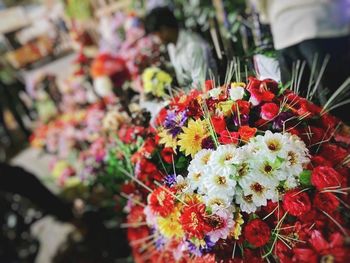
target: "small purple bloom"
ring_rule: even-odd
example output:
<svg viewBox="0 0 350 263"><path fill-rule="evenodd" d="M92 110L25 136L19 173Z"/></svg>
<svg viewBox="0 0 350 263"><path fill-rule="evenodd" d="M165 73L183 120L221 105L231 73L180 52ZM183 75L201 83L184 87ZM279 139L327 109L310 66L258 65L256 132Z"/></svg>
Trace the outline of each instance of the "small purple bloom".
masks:
<svg viewBox="0 0 350 263"><path fill-rule="evenodd" d="M279 131L283 130L283 126L286 120L287 120L294 116L293 115L291 112L282 112L275 118L272 126L273 130Z"/></svg>
<svg viewBox="0 0 350 263"><path fill-rule="evenodd" d="M210 136L205 138L202 141L201 145L203 149L215 149L215 144L212 138Z"/></svg>
<svg viewBox="0 0 350 263"><path fill-rule="evenodd" d="M215 246L215 242L213 242L211 241L209 236L205 236L204 240L206 244L206 246L204 247L200 247L200 249L202 253L207 253L211 251L212 251L213 247Z"/></svg>
<svg viewBox="0 0 350 263"><path fill-rule="evenodd" d="M176 175L174 174L169 174L171 175L167 175L164 179L165 180L163 180L166 186L171 187L176 184Z"/></svg>
<svg viewBox="0 0 350 263"><path fill-rule="evenodd" d="M239 118L237 114L234 114L233 117L233 121L236 126L241 126L250 124L249 123L249 115L245 114L241 114Z"/></svg>
<svg viewBox="0 0 350 263"><path fill-rule="evenodd" d="M169 130L169 133L174 137L180 133L182 129L182 127L186 122L188 117L186 111L181 112L177 114L173 111L172 111L170 112L169 112L165 119L164 123L164 127Z"/></svg>

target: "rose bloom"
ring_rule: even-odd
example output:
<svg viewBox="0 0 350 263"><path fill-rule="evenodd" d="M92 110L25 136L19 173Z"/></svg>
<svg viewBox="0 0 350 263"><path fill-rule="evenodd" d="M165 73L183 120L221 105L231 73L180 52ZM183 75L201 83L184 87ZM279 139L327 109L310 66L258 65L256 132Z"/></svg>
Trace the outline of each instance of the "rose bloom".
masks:
<svg viewBox="0 0 350 263"><path fill-rule="evenodd" d="M222 144L237 144L239 139L239 133L237 132L230 132L226 130L225 130L220 133L219 142Z"/></svg>
<svg viewBox="0 0 350 263"><path fill-rule="evenodd" d="M302 215L311 210L311 203L309 197L306 192L301 192L300 189L295 189L289 191L285 193L283 200L283 208L287 211L292 215L297 217Z"/></svg>
<svg viewBox="0 0 350 263"><path fill-rule="evenodd" d="M278 115L279 111L279 107L274 103L265 103L261 108L261 118L265 120L271 120L275 118Z"/></svg>
<svg viewBox="0 0 350 263"><path fill-rule="evenodd" d="M248 126L241 126L238 131L239 134L242 140L246 142L249 141L250 138L254 137L255 133L256 135L257 130L256 128L252 128Z"/></svg>
<svg viewBox="0 0 350 263"><path fill-rule="evenodd" d="M226 125L225 118L222 116L214 116L210 118L212 119L211 120L214 130L215 128L215 132L219 134L220 132L221 134L221 132L226 130Z"/></svg>
<svg viewBox="0 0 350 263"><path fill-rule="evenodd" d="M325 192L323 193L318 193L315 195L314 202L314 206L322 211L326 212L329 214L333 213L339 206L339 201L333 193Z"/></svg>
<svg viewBox="0 0 350 263"><path fill-rule="evenodd" d="M168 193L168 191L172 191L170 189L165 187L163 188L160 187L153 191L148 197L148 203L151 209L155 214L159 214L160 216L165 217L171 213L173 211L175 204L173 196Z"/></svg>
<svg viewBox="0 0 350 263"><path fill-rule="evenodd" d="M312 171L311 182L318 190L321 190L325 188L334 187L340 187L341 185L341 175L334 169L330 167L326 166L318 166Z"/></svg>
<svg viewBox="0 0 350 263"><path fill-rule="evenodd" d="M270 239L271 233L271 231L269 227L265 222L260 219L254 219L248 223L244 229L244 236L247 241L252 245L256 247L261 247L268 243Z"/></svg>

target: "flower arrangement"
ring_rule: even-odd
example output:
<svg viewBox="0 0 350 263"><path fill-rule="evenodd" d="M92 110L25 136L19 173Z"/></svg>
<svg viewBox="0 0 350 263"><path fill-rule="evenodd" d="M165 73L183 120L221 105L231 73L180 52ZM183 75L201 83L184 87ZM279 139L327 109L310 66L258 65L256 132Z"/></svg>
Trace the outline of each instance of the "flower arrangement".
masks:
<svg viewBox="0 0 350 263"><path fill-rule="evenodd" d="M127 226L135 260L139 262L167 261L174 262L314 262L331 259L335 262L345 262L349 251L346 242L349 232L349 201L347 197L349 169L348 160L349 153L347 147L337 140L337 132L341 122L323 109L300 97L290 90L281 90L273 80L261 81L250 77L248 84L238 82L216 87L212 81L207 81L205 91L192 90L188 95L181 94L173 98L167 107L160 111L157 120L158 126L153 136L146 139L142 148L134 155L135 173L132 177L135 186L125 194L129 197Z"/></svg>

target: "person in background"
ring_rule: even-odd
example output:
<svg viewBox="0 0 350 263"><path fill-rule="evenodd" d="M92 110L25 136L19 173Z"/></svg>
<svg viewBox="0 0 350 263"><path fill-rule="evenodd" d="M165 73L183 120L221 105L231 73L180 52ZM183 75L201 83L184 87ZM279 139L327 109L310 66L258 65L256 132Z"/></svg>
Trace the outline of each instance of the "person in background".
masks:
<svg viewBox="0 0 350 263"><path fill-rule="evenodd" d="M163 44L167 45L169 56L175 71L178 84L182 87L200 86L204 81L210 77L210 72L216 74L216 64L209 46L198 34L180 28L179 23L172 12L166 7L157 7L149 12L145 19L145 28L147 33L153 33L159 37Z"/></svg>
<svg viewBox="0 0 350 263"><path fill-rule="evenodd" d="M300 89L301 95L305 96L307 92L308 87L313 64L315 65L315 72L316 78L320 75L322 66L329 57L329 59L321 80L319 89L317 90L319 103L324 104L327 100L344 82L350 75L350 0L254 0L262 22L270 24L275 48L278 52L281 71L282 82L285 84L292 79L293 66L297 61L306 62L306 66L301 81ZM331 112L346 122L350 122L350 104L346 104Z"/></svg>

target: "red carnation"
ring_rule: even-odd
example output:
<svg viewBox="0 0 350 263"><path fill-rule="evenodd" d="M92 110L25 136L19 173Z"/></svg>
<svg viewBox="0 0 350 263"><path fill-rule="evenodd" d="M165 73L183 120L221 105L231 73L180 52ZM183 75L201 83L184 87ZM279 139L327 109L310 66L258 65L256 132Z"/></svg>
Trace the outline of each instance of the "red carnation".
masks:
<svg viewBox="0 0 350 263"><path fill-rule="evenodd" d="M162 148L161 155L162 158L166 163L171 164L173 162L173 158L174 152L172 148L167 147L163 149Z"/></svg>
<svg viewBox="0 0 350 263"><path fill-rule="evenodd" d="M325 212L329 214L333 213L339 206L339 201L333 193L325 192L323 193L317 193L314 199L314 206L320 210Z"/></svg>
<svg viewBox="0 0 350 263"><path fill-rule="evenodd" d="M278 115L279 111L279 107L274 103L265 103L261 108L261 118L265 120L271 120L275 118Z"/></svg>
<svg viewBox="0 0 350 263"><path fill-rule="evenodd" d="M256 135L257 130L256 128L252 128L248 126L241 126L238 131L238 132L240 136L243 141L248 142L250 138L254 137L255 133Z"/></svg>
<svg viewBox="0 0 350 263"><path fill-rule="evenodd" d="M202 239L206 234L212 230L212 229L205 219L206 215L205 209L206 209L205 205L202 203L197 203L193 204L188 204L188 206L185 206L182 212L180 219L180 221L184 230L187 234L189 238L195 237L199 239Z"/></svg>
<svg viewBox="0 0 350 263"><path fill-rule="evenodd" d="M261 247L268 243L271 235L271 231L269 227L265 222L260 219L254 219L248 223L244 230L244 236L247 241L252 245L256 247Z"/></svg>
<svg viewBox="0 0 350 263"><path fill-rule="evenodd" d="M328 144L323 144L320 153L320 155L327 159L328 158L330 162L332 162L334 166L336 166L342 163L348 155L348 153L344 148L332 143L326 143ZM331 156L331 158L328 157Z"/></svg>
<svg viewBox="0 0 350 263"><path fill-rule="evenodd" d="M289 191L285 193L283 200L283 208L287 211L292 215L298 217L310 211L311 207L311 203L309 197L305 192L301 192L300 189L295 189Z"/></svg>
<svg viewBox="0 0 350 263"><path fill-rule="evenodd" d="M153 191L148 197L148 203L151 209L154 213L158 214L163 217L165 217L168 215L173 211L174 207L174 200L173 196L169 193L170 189L165 187L160 187Z"/></svg>
<svg viewBox="0 0 350 263"><path fill-rule="evenodd" d="M328 166L318 166L313 170L311 178L311 183L319 190L330 187L337 187L341 186L341 176L337 171L332 168Z"/></svg>
<svg viewBox="0 0 350 263"><path fill-rule="evenodd" d="M212 124L214 129L215 129L215 132L219 134L220 132L221 134L221 132L226 130L226 125L225 118L222 116L213 116L211 119Z"/></svg>

